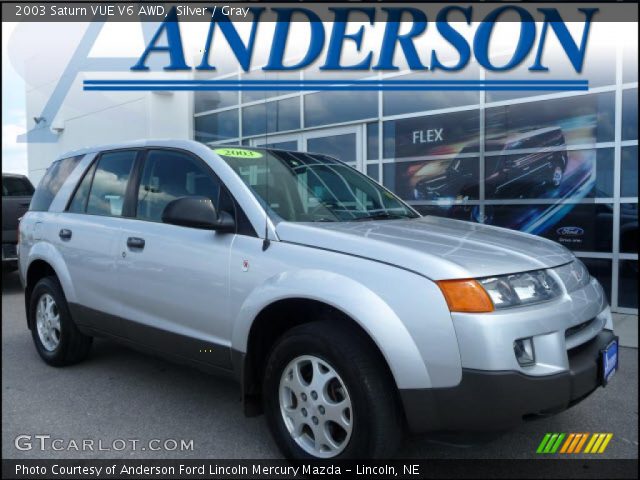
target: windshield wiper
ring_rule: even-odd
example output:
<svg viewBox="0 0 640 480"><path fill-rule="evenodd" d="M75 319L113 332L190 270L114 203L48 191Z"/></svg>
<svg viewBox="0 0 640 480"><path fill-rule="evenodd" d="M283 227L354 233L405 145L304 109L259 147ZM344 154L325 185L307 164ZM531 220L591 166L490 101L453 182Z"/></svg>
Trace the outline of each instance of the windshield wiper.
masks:
<svg viewBox="0 0 640 480"><path fill-rule="evenodd" d="M372 220L391 219L412 218L407 215L401 214L394 214L387 212L380 212L374 214L353 219L352 221L363 221Z"/></svg>

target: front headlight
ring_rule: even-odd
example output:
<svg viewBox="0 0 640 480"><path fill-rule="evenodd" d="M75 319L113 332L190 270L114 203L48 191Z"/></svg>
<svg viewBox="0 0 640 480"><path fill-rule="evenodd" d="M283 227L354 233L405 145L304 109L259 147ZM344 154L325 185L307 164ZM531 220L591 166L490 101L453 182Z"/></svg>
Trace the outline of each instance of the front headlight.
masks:
<svg viewBox="0 0 640 480"><path fill-rule="evenodd" d="M490 297L496 309L527 305L547 301L557 297L562 293L560 286L550 274L545 270L535 271L480 279L479 281Z"/></svg>

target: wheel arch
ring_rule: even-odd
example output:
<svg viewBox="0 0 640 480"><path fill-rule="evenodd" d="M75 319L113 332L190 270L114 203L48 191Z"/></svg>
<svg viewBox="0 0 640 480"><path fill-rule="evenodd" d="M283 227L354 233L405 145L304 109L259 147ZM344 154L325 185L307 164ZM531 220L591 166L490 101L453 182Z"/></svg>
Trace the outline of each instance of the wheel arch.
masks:
<svg viewBox="0 0 640 480"><path fill-rule="evenodd" d="M49 276L55 276L60 283L63 292L67 301L74 301L75 297L75 291L71 282L70 275L59 252L52 245L40 243L35 245L30 255L28 264L25 271L25 310L27 318L27 324L31 329L29 310L30 297L34 287L40 279Z"/></svg>
<svg viewBox="0 0 640 480"><path fill-rule="evenodd" d="M364 336L387 367L396 388L409 388L419 386L426 388L431 385L429 374L419 351L407 329L387 303L368 288L351 279L333 273L307 271L278 276L253 292L244 303L234 325L232 340L234 370L241 385L247 414L253 413L254 407L252 400L260 397L261 369L267 359L270 350L281 335L294 326L307 322L340 316L348 326ZM324 277L324 283L311 282L315 287L313 293L301 290L300 285L308 285L311 277Z"/></svg>
<svg viewBox="0 0 640 480"><path fill-rule="evenodd" d="M245 404L251 403L253 398L258 405L261 394L261 380L265 364L271 350L278 340L289 330L299 325L316 321L325 321L338 318L345 323L345 329L349 329L366 340L371 349L386 367L386 373L393 381L393 375L385 358L380 348L367 332L352 318L344 312L327 303L317 300L299 297L292 297L278 300L266 306L256 317L250 329L247 341L247 350L245 354L240 354L236 363L240 363L240 378Z"/></svg>

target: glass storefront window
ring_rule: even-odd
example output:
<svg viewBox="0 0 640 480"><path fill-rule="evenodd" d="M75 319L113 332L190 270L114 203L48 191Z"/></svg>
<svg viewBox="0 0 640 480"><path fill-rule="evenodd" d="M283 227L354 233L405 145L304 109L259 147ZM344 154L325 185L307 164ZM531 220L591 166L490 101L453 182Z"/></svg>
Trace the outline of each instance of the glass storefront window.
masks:
<svg viewBox="0 0 640 480"><path fill-rule="evenodd" d="M378 115L378 92L374 91L361 91L357 92L349 91L328 91L324 92L313 93L303 96L304 106L304 123L305 127L313 127L377 117Z"/></svg>
<svg viewBox="0 0 640 480"><path fill-rule="evenodd" d="M279 150L283 150L296 151L298 150L298 142L294 140L290 141L277 142L262 144L264 143L259 143L257 146Z"/></svg>
<svg viewBox="0 0 640 480"><path fill-rule="evenodd" d="M619 263L618 299L618 307L638 309L638 260L621 260Z"/></svg>
<svg viewBox="0 0 640 480"><path fill-rule="evenodd" d="M239 91L219 91L194 91L194 112L199 113L233 106L238 104L239 98ZM238 80L237 76L226 78L224 80Z"/></svg>
<svg viewBox="0 0 640 480"><path fill-rule="evenodd" d="M441 155L453 155L464 154L468 156L479 151L479 110L474 109L465 111L431 115L395 120L393 134L394 148L394 156L398 158L419 157ZM385 137L391 132L385 131Z"/></svg>
<svg viewBox="0 0 640 480"><path fill-rule="evenodd" d="M366 125L367 145L367 153L366 158L369 160L377 160L378 158L379 133L378 122L373 122Z"/></svg>
<svg viewBox="0 0 640 480"><path fill-rule="evenodd" d="M638 205L634 203L620 203L620 228L619 232L620 244L620 251L624 253L638 253Z"/></svg>
<svg viewBox="0 0 640 480"><path fill-rule="evenodd" d="M467 105L474 105L479 104L479 91L384 91L383 96L383 109L384 115L393 115L443 109ZM417 73L388 78L390 80L435 80L450 79L450 73ZM472 64L460 72L456 73L455 79L479 80L479 72L476 64Z"/></svg>
<svg viewBox="0 0 640 480"><path fill-rule="evenodd" d="M480 207L476 205L453 204L455 205L415 205L414 208L423 215L430 215L467 221L478 222L480 214Z"/></svg>
<svg viewBox="0 0 640 480"><path fill-rule="evenodd" d="M356 162L356 134L352 133L333 135L307 139L307 152L322 153L347 163Z"/></svg>
<svg viewBox="0 0 640 480"><path fill-rule="evenodd" d="M615 85L616 55L611 53L611 48L608 44L592 40L587 50L582 72L578 75L571 64L567 60L563 53L558 56L553 56L553 50L548 50L543 60L543 64L553 72L553 77L543 73L540 78L549 79L565 79L569 80L588 79L590 88L611 85ZM512 99L559 93L561 91L543 91L486 91L486 102L504 101ZM532 79L531 74L528 70L531 64L524 62L521 66L502 72L495 72L487 71L485 76L486 80L503 80ZM496 64L500 63L500 57L496 57Z"/></svg>
<svg viewBox="0 0 640 480"><path fill-rule="evenodd" d="M396 192L395 185L396 183L395 178L395 174L396 168L394 163L384 163L382 167L383 169L382 174L383 172L383 182L382 182L384 186L392 191Z"/></svg>
<svg viewBox="0 0 640 480"><path fill-rule="evenodd" d="M391 120L389 121L383 122L383 158L395 158L395 128L396 120Z"/></svg>
<svg viewBox="0 0 640 480"><path fill-rule="evenodd" d="M605 149L599 149L595 150L596 159L595 160L595 179L594 186L588 196L590 197L605 198L610 198L614 196L613 188L614 180L614 149L610 148ZM579 151L584 155L589 155L589 151ZM569 152L569 159L572 160L572 152Z"/></svg>
<svg viewBox="0 0 640 480"><path fill-rule="evenodd" d="M494 151L506 149L512 150L530 148L535 149L550 146L560 148L565 145L592 145L598 142L614 141L614 91L591 95L584 95L489 108L485 111L486 151Z"/></svg>
<svg viewBox="0 0 640 480"><path fill-rule="evenodd" d="M405 200L412 200L447 201L477 199L479 194L479 158L459 158L440 159L411 162L396 162L395 181L395 193Z"/></svg>
<svg viewBox="0 0 640 480"><path fill-rule="evenodd" d="M638 90L636 89L623 90L622 103L622 140L638 140Z"/></svg>
<svg viewBox="0 0 640 480"><path fill-rule="evenodd" d="M251 136L282 131L300 129L300 118L299 97L292 98L253 105L242 109L242 128L244 136Z"/></svg>
<svg viewBox="0 0 640 480"><path fill-rule="evenodd" d="M586 258L580 257L580 259L585 264L591 275L597 279L601 284L609 302L611 302L611 288L612 268L612 264L611 260L605 259Z"/></svg>
<svg viewBox="0 0 640 480"><path fill-rule="evenodd" d="M632 147L623 147L621 153L621 197L638 197L638 149L637 145Z"/></svg>
<svg viewBox="0 0 640 480"><path fill-rule="evenodd" d="M194 127L195 133L195 140L205 143L239 137L238 112L237 108L223 112L195 117L195 123Z"/></svg>
<svg viewBox="0 0 640 480"><path fill-rule="evenodd" d="M485 205L485 223L543 236L559 243L574 251L611 252L613 245L612 239L613 229L613 204L568 204L559 202L555 204L507 205Z"/></svg>
<svg viewBox="0 0 640 480"><path fill-rule="evenodd" d="M556 199L560 201L567 197L579 198L588 197L609 198L613 197L613 149L604 149L544 151L546 140L540 140L541 151L536 151L534 144L539 140L529 137L532 149L517 155L494 154L490 153L485 156L485 195L487 199Z"/></svg>
<svg viewBox="0 0 640 480"><path fill-rule="evenodd" d="M369 177L377 181L379 181L379 166L376 162L376 164L371 164L367 165L367 167L366 172Z"/></svg>

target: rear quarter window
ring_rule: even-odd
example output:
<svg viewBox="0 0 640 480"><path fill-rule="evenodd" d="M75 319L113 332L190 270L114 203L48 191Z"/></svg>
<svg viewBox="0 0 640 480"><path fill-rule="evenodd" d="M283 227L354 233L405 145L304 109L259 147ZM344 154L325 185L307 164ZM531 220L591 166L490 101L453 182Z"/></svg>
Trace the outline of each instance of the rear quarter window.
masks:
<svg viewBox="0 0 640 480"><path fill-rule="evenodd" d="M70 174L80 161L84 155L69 157L55 162L50 166L36 189L31 202L30 211L47 211L56 195Z"/></svg>

